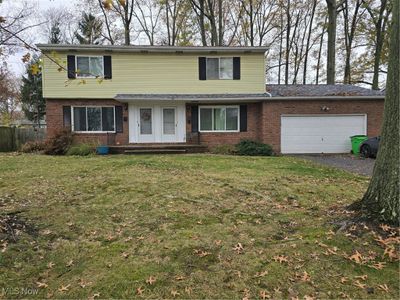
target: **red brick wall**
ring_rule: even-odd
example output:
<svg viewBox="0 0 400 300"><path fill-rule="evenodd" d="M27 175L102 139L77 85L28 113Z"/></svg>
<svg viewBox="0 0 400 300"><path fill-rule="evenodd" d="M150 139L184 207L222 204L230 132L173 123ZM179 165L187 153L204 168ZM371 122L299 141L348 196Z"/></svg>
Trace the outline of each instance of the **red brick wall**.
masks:
<svg viewBox="0 0 400 300"><path fill-rule="evenodd" d="M383 116L384 100L331 100L310 100L292 101L284 100L282 101L274 101L264 102L262 106L262 128L259 129L262 133L262 141L272 145L275 151L280 152L280 138L281 116L283 114L353 114L367 114L367 136L375 136L380 134ZM330 110L325 112L320 109L325 106Z"/></svg>
<svg viewBox="0 0 400 300"><path fill-rule="evenodd" d="M249 139L258 140L272 145L275 151L280 152L280 123L282 114L367 114L367 135L372 136L380 135L382 121L384 104L383 100L365 100L361 101L357 100L303 100L295 101L291 100L275 101L276 100L260 103L247 103L247 132L223 133L200 133L200 142L209 146L213 146L221 144L235 144L242 139ZM63 128L63 106L84 105L123 105L123 111L124 119L123 126L123 133L114 134L110 139L112 142L114 139L116 144L129 144L128 131L128 107L114 100L65 100L47 99L46 115L46 119L48 127L48 137L50 137ZM78 134L74 133L74 142L86 142L107 143L107 134ZM186 124L187 138L189 143L191 132L191 106L187 103L186 110ZM324 106L328 107L330 111L325 112L320 109Z"/></svg>
<svg viewBox="0 0 400 300"><path fill-rule="evenodd" d="M87 99L81 100L69 100L46 99L46 111L47 133L48 139L55 135L54 134L63 129L63 106L94 105L123 105L123 113L124 119L128 120L128 110L126 109L124 104L114 100L91 100ZM96 143L107 144L107 134L101 133L94 133L90 134L80 133L74 133L74 143L86 142L89 143ZM123 121L123 133L109 134L108 142L119 144L128 144L128 121Z"/></svg>
<svg viewBox="0 0 400 300"><path fill-rule="evenodd" d="M238 143L241 139L245 139L260 140L261 136L261 130L260 132L261 124L260 122L261 118L261 113L262 103L247 103L247 132L235 132L231 133L219 132L215 133L205 132L200 133L200 143L205 144L211 147L216 145L225 144L234 144ZM191 136L191 106L188 104L186 107L186 116L187 124L186 128L187 132L187 137Z"/></svg>

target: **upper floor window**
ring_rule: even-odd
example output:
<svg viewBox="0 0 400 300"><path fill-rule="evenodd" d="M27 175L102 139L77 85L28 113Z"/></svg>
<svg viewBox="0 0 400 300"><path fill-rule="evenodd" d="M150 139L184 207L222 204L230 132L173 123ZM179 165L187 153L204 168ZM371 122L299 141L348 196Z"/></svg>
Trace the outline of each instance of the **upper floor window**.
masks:
<svg viewBox="0 0 400 300"><path fill-rule="evenodd" d="M210 80L215 79L233 79L233 57L222 57L218 58L207 58L206 63L206 78Z"/></svg>
<svg viewBox="0 0 400 300"><path fill-rule="evenodd" d="M76 75L78 78L81 77L104 77L104 63L103 56L76 56Z"/></svg>

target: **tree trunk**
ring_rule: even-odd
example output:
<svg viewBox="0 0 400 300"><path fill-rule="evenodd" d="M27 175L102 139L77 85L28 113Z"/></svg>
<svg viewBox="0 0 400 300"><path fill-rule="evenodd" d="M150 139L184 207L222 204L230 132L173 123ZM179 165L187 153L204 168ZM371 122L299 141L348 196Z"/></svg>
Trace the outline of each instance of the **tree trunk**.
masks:
<svg viewBox="0 0 400 300"><path fill-rule="evenodd" d="M368 216L391 223L399 224L399 203L400 161L400 132L399 128L400 114L399 109L400 95L400 86L399 82L400 72L400 20L400 12L399 1L393 1L393 12L390 45L387 82L383 124L380 146L373 173L369 186L361 202L361 207L364 213Z"/></svg>
<svg viewBox="0 0 400 300"><path fill-rule="evenodd" d="M327 4L328 12L328 31L327 64L327 84L335 84L335 73L336 41L336 29L337 13L336 0L326 0Z"/></svg>
<svg viewBox="0 0 400 300"><path fill-rule="evenodd" d="M206 34L205 27L204 19L205 17L204 11L205 7L204 2L206 0L200 0L199 3L200 7L200 11L199 22L201 35L202 43L203 46L207 46Z"/></svg>
<svg viewBox="0 0 400 300"><path fill-rule="evenodd" d="M312 6L309 28L307 40L305 52L304 62L303 73L303 84L306 84L307 78L306 80L307 74L307 69L308 59L310 47L311 35L312 35L313 21L315 14L316 7L317 3L317 0L314 0Z"/></svg>
<svg viewBox="0 0 400 300"><path fill-rule="evenodd" d="M318 86L319 82L320 71L321 61L322 50L324 37L326 31L325 26L326 28L326 23L327 19L325 16L325 20L321 35L318 54L317 60L316 71L316 83Z"/></svg>
<svg viewBox="0 0 400 300"><path fill-rule="evenodd" d="M289 80L289 66L290 46L290 39L291 23L290 4L290 0L288 0L287 3L286 11L287 23L286 36L286 40L285 63L285 85L287 85Z"/></svg>

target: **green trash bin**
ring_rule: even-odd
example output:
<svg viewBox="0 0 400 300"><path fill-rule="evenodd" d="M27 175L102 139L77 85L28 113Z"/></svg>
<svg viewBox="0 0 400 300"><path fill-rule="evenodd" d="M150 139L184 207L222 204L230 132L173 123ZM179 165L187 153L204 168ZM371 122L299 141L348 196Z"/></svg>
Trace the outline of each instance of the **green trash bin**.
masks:
<svg viewBox="0 0 400 300"><path fill-rule="evenodd" d="M368 139L368 137L364 135L355 135L350 137L352 145L352 153L355 155L359 155L360 151L360 146L362 142Z"/></svg>

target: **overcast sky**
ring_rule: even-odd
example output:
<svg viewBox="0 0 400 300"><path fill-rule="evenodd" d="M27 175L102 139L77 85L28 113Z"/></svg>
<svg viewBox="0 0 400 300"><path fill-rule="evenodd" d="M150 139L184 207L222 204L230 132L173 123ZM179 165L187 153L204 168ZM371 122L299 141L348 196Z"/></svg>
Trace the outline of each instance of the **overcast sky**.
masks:
<svg viewBox="0 0 400 300"><path fill-rule="evenodd" d="M9 15L15 10L26 4L34 6L36 15L39 12L44 11L49 8L53 7L62 6L71 6L75 5L77 0L3 0L0 6L0 15ZM21 60L22 56L26 53L26 49L22 49L15 54L9 57L8 62L9 68L18 76L22 75L25 71L25 64ZM30 29L28 34L33 42L34 43L38 43L45 42L39 34L39 26L38 28ZM30 21L33 25L39 21L33 16Z"/></svg>

